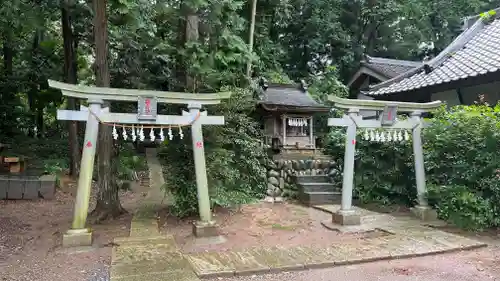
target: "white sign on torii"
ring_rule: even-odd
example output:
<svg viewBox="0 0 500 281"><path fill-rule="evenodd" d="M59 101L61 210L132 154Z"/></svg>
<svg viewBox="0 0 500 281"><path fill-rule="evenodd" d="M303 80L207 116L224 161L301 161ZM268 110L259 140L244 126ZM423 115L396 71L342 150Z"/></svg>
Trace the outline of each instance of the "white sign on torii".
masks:
<svg viewBox="0 0 500 281"><path fill-rule="evenodd" d="M85 227L88 212L91 184L94 165L97 138L99 129L99 122L111 124L122 124L147 125L151 126L158 125L166 125L191 126L194 159L200 220L194 224L193 231L196 236L208 236L217 234L215 222L212 220L208 187L202 129L202 125L224 125L224 116L208 116L206 111L200 112L202 105L215 104L220 103L221 99L228 99L231 93L199 94L123 89L92 87L68 84L49 80L49 87L60 89L64 96L88 99L89 107L81 107L80 111L64 110L58 110L58 120L85 121L86 126L76 200L72 227L63 237L63 246L78 246L91 245L92 237L90 229ZM134 101L139 103L139 114L123 113L111 113L108 108L102 108L103 100L124 101ZM156 103L188 104L189 112L183 111L182 116L168 115L156 115Z"/></svg>

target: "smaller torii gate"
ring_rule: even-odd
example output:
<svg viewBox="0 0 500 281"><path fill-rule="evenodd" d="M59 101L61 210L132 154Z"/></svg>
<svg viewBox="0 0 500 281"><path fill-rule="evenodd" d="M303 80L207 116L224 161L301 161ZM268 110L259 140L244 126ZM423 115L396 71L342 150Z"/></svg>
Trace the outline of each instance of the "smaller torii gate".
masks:
<svg viewBox="0 0 500 281"><path fill-rule="evenodd" d="M333 96L329 96L329 100L334 103L334 107L348 111L342 118L328 118L328 126L347 127L345 147L341 207L339 211L332 216L333 223L344 225L357 225L361 224L361 218L352 207L352 200L354 173L354 164L357 128L363 128L371 131L365 133L365 138L377 141L400 141L410 138L406 130L411 131L413 146L414 159L418 205L412 208L412 212L418 217L423 220L433 219L436 215L434 211L429 207L425 195L426 189L424 163L422 146L421 131L425 124L422 120L422 113L429 112L441 106L441 101L437 101L426 103L418 103L349 99L345 99ZM363 117L359 115L359 110L365 110L382 112L381 117L377 120L363 120ZM397 120L397 113L410 113L410 118L406 120ZM375 130L386 130L385 134L377 131L374 133ZM401 130L405 131L405 137L403 138Z"/></svg>
<svg viewBox="0 0 500 281"><path fill-rule="evenodd" d="M86 121L86 126L77 191L72 228L63 235L63 246L87 246L92 244L92 234L90 229L86 228L86 223L88 212L92 178L99 126L99 122L120 126L120 124L131 127L132 140L136 138L136 129L140 129L137 133L140 140L144 140L143 127L161 128L160 135L163 139L163 126L171 133L170 126L190 126L191 128L200 220L193 225L193 233L197 236L210 236L217 235L216 224L212 219L210 205L202 129L202 125L224 125L224 116L207 116L206 111L201 112L202 105L219 104L222 99L230 98L230 92L207 94L201 94L166 92L157 91L92 87L69 84L49 80L49 86L61 90L64 96L87 99L89 107L81 107L80 111L64 110L58 110L57 115L58 120ZM138 103L138 113L111 113L108 108L101 108L105 101L129 101ZM182 116L168 115L157 115L157 103L184 104L188 106L189 112L182 111ZM123 135L125 139L127 133L124 126ZM113 135L117 138L117 133L113 129ZM151 139L156 138L152 132Z"/></svg>

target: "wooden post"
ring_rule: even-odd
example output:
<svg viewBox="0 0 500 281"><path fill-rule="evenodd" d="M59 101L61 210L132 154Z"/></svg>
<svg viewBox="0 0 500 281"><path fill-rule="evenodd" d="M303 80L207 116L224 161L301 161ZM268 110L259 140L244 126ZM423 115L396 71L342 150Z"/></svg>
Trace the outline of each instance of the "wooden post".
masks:
<svg viewBox="0 0 500 281"><path fill-rule="evenodd" d="M313 131L313 118L312 116L309 118L310 122L310 144L311 144L314 149L315 147L315 143Z"/></svg>
<svg viewBox="0 0 500 281"><path fill-rule="evenodd" d="M286 143L286 132L287 120L286 115L284 115L282 116L283 132L283 147L285 147Z"/></svg>

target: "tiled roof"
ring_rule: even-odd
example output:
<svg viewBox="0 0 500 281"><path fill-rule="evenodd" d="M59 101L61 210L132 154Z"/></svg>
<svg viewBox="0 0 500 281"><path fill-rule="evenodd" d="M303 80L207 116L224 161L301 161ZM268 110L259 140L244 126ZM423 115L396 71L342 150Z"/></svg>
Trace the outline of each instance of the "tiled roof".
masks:
<svg viewBox="0 0 500 281"><path fill-rule="evenodd" d="M466 24L473 23L472 25L466 27L465 31L454 40L446 49L433 59L414 69L408 71L396 77L371 87L365 94L372 96L379 95L385 95L399 93L451 82L498 71L500 67L500 19L498 18L499 8L493 14L490 18L478 17L470 18L466 20Z"/></svg>
<svg viewBox="0 0 500 281"><path fill-rule="evenodd" d="M422 63L420 62L401 60L373 57L366 56L366 60L361 62L361 65L366 67L388 78L392 78L397 76L407 71L422 65Z"/></svg>
<svg viewBox="0 0 500 281"><path fill-rule="evenodd" d="M319 108L326 107L316 102L308 93L307 88L304 84L295 85L283 84L269 84L261 82L261 87L260 104L271 105L285 106L300 107Z"/></svg>

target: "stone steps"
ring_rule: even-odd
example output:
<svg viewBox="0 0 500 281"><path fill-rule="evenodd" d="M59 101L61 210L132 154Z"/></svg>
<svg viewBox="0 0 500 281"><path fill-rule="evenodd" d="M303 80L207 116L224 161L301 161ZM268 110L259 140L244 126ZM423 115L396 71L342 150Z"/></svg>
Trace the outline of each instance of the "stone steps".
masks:
<svg viewBox="0 0 500 281"><path fill-rule="evenodd" d="M313 182L309 183L304 183L300 184L300 186L299 191L306 192L337 192L341 191L337 189L334 184L330 183L318 183Z"/></svg>
<svg viewBox="0 0 500 281"><path fill-rule="evenodd" d="M297 175L299 176L295 176L296 182L296 183L300 184L309 183L330 183L330 181L328 177L324 175Z"/></svg>
<svg viewBox="0 0 500 281"><path fill-rule="evenodd" d="M340 202L341 196L341 191L334 184L330 182L330 178L325 175L295 175L295 181L298 185L299 201L303 204L309 206L313 205L330 204L336 203Z"/></svg>
<svg viewBox="0 0 500 281"><path fill-rule="evenodd" d="M337 191L332 191L328 192L299 192L299 198L298 198L301 203L308 206L316 205L329 204L340 203L341 199L342 193Z"/></svg>

